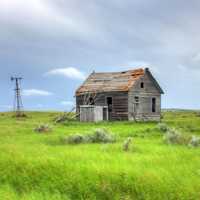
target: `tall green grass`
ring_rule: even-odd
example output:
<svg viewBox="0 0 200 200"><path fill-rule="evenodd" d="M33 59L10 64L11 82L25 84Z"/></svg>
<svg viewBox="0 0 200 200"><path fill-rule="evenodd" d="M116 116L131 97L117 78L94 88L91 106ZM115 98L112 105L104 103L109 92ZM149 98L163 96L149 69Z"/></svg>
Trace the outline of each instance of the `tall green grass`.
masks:
<svg viewBox="0 0 200 200"><path fill-rule="evenodd" d="M161 200L170 199L200 199L200 161L199 156L200 152L199 148L190 148L186 146L176 145L168 145L163 142L163 135L157 128L156 123L109 122L99 123L86 123L72 122L61 124L54 124L53 120L58 113L45 113L33 112L28 114L28 119L17 120L11 117L9 113L0 114L0 199L51 199L104 199L142 199L163 199ZM77 133L86 134L92 130L92 129L104 127L116 135L118 142L111 144L92 144L64 145L59 142L61 136L65 136ZM166 112L163 121L171 127L174 127L184 134L200 135L200 118L193 112ZM48 134L38 134L32 130L40 123L50 123L54 130ZM128 152L122 150L123 141L128 137L133 137L133 144Z"/></svg>

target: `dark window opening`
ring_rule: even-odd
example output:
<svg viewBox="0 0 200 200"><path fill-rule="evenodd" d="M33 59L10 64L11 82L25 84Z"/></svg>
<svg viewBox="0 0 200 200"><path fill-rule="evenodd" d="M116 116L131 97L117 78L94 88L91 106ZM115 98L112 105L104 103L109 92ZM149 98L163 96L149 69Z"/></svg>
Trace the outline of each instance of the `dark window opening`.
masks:
<svg viewBox="0 0 200 200"><path fill-rule="evenodd" d="M112 115L113 105L113 101L112 97L107 97L106 100L108 108L108 120L112 120Z"/></svg>
<svg viewBox="0 0 200 200"><path fill-rule="evenodd" d="M137 96L135 96L135 103L138 104L139 102L139 97Z"/></svg>
<svg viewBox="0 0 200 200"><path fill-rule="evenodd" d="M141 82L141 88L144 88L144 82Z"/></svg>
<svg viewBox="0 0 200 200"><path fill-rule="evenodd" d="M156 98L152 98L152 112L155 113L156 111Z"/></svg>
<svg viewBox="0 0 200 200"><path fill-rule="evenodd" d="M90 97L89 100L89 105L94 105L95 104L94 99L95 98Z"/></svg>
<svg viewBox="0 0 200 200"><path fill-rule="evenodd" d="M107 97L107 103L109 112L110 111L112 111L112 102L113 104L112 100L113 102L112 97Z"/></svg>

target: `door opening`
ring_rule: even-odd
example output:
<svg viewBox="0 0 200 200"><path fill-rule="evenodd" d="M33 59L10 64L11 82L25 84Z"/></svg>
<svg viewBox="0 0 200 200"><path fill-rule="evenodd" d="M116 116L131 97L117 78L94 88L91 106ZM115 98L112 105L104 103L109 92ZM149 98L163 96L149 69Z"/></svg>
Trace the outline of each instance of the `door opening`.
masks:
<svg viewBox="0 0 200 200"><path fill-rule="evenodd" d="M108 113L108 119L111 120L112 120L112 115L113 105L113 101L112 97L107 97L106 101L107 99Z"/></svg>

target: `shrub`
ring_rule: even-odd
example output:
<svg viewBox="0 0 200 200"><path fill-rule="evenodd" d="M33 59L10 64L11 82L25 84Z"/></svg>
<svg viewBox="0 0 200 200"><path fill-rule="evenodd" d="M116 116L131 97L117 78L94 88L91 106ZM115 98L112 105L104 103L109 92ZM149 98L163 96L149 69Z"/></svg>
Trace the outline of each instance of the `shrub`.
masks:
<svg viewBox="0 0 200 200"><path fill-rule="evenodd" d="M130 137L128 137L124 142L122 147L123 151L129 151L130 150L130 146L132 142L132 138Z"/></svg>
<svg viewBox="0 0 200 200"><path fill-rule="evenodd" d="M35 132L42 133L46 133L52 131L52 127L51 129L50 125L46 124L41 124L37 126L34 130Z"/></svg>
<svg viewBox="0 0 200 200"><path fill-rule="evenodd" d="M65 144L67 143L70 144L90 143L111 143L115 142L115 137L111 134L105 129L99 128L100 129L95 129L93 133L85 135L77 134L62 138L61 137L61 142Z"/></svg>
<svg viewBox="0 0 200 200"><path fill-rule="evenodd" d="M164 137L164 141L168 144L178 144L180 140L180 133L178 133L175 129L171 129L171 131L170 129Z"/></svg>
<svg viewBox="0 0 200 200"><path fill-rule="evenodd" d="M61 142L65 144L67 143L70 144L79 144L85 142L85 137L84 136L80 134L75 134L77 135L71 135L67 137L61 138Z"/></svg>
<svg viewBox="0 0 200 200"><path fill-rule="evenodd" d="M101 128L97 128L99 129L95 129L93 133L91 134L86 135L86 139L88 142L95 143L111 143L115 142L115 137L106 130L107 129Z"/></svg>
<svg viewBox="0 0 200 200"><path fill-rule="evenodd" d="M197 112L196 115L198 117L200 117L200 112Z"/></svg>
<svg viewBox="0 0 200 200"><path fill-rule="evenodd" d="M192 136L191 140L189 142L189 146L192 147L199 147L200 145L200 138L196 136Z"/></svg>
<svg viewBox="0 0 200 200"><path fill-rule="evenodd" d="M170 128L166 125L168 124L163 123L159 123L158 122L157 127L161 132L166 133L169 129Z"/></svg>
<svg viewBox="0 0 200 200"><path fill-rule="evenodd" d="M182 134L180 133L179 132L179 131L174 128L173 129L169 129L165 135L164 137L164 141L169 144L188 144L190 139L190 137Z"/></svg>

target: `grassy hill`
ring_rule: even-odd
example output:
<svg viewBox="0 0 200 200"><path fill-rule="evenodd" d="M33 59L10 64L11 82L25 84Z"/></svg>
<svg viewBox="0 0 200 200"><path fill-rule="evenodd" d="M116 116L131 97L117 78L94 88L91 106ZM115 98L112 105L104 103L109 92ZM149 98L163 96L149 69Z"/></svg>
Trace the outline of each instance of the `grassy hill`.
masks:
<svg viewBox="0 0 200 200"><path fill-rule="evenodd" d="M10 113L0 113L0 199L20 199L24 200L29 199L33 200L44 199L48 200L73 199L112 199L121 200L130 199L168 200L171 199L200 199L200 148L191 148L186 145L169 145L163 142L163 134L157 127L156 123L109 122L99 123L90 123L68 122L61 124L54 124L53 120L58 113L53 113L29 112L27 118L17 120L12 117ZM200 114L192 112L165 112L163 122L170 127L175 127L181 134L188 135L200 135ZM65 144L65 145L60 142L61 137L77 133L86 134L99 127L103 127L116 135L117 142L110 144L79 144L75 145ZM41 123L48 123L53 127L52 132L45 134L41 134L34 132L34 128ZM130 136L134 138L130 151L126 152L122 151L122 145L125 139Z"/></svg>

